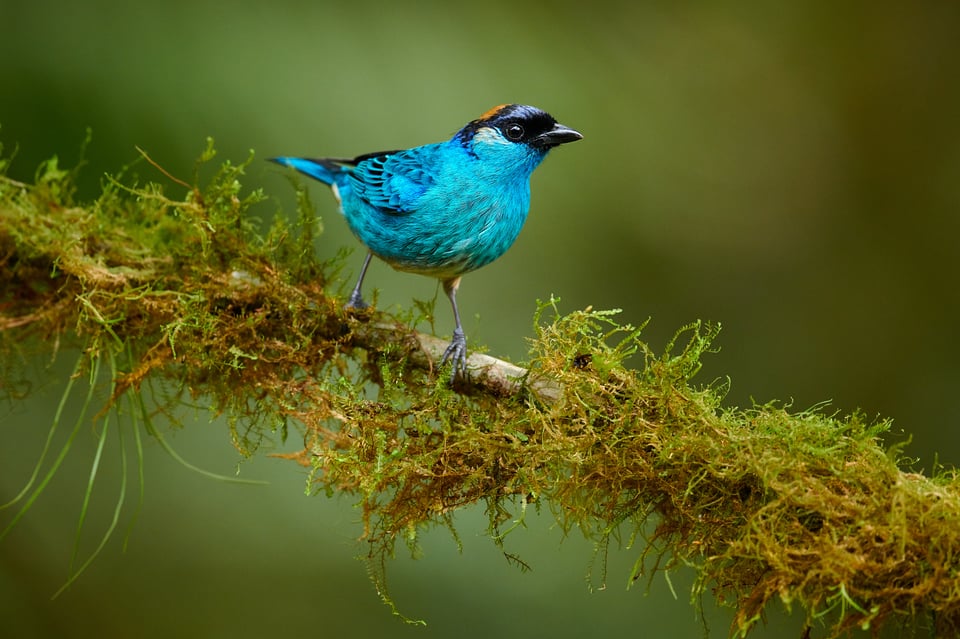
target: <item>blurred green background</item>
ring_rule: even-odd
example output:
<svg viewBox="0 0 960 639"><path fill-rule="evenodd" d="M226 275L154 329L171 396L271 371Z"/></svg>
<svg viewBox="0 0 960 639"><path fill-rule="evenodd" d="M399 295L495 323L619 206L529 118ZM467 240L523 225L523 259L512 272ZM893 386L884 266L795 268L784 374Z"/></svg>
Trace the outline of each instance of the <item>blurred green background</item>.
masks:
<svg viewBox="0 0 960 639"><path fill-rule="evenodd" d="M652 320L645 336L659 349L680 325L698 318L722 322L721 352L708 360L701 381L730 375L733 406L781 398L800 410L825 399L843 413L856 409L895 420L891 441L905 440L918 470L960 462L957 238L960 233L960 14L959 3L716 3L624 2L346 3L283 1L56 2L0 0L0 138L6 150L19 146L11 177L30 180L39 162L56 153L67 166L76 161L86 127L94 131L81 183L83 196L94 197L102 175L134 160L139 145L170 172L189 181L206 136L215 137L221 160L286 155L348 155L438 141L496 103L537 104L586 136L584 141L555 151L534 177L532 214L515 247L498 262L466 278L459 294L468 337L497 355L523 359L536 299L559 295L562 309L622 307L625 322ZM55 602L48 598L63 583L94 445L93 433L84 427L61 475L0 548L0 619L8 636L241 637L298 633L401 637L576 636L702 636L701 620L688 602L691 571L672 572L673 588L659 575L648 589L624 590L637 549L612 553L606 590L590 593L584 582L592 548L575 534L564 543L546 513L509 538L508 547L533 564L527 575L508 565L483 535L485 520L480 509L458 516L464 553L440 530L427 535L423 560L400 557L391 567L393 595L407 614L428 619L428 628L405 627L388 614L357 561L358 515L348 500L304 496L304 473L296 464L261 456L240 466L241 477L270 479L269 487L226 485L192 474L147 442L146 500L123 554L123 527L80 581ZM65 376L63 364L38 373L29 401L0 406L0 503L17 493L39 453ZM230 475L239 463L224 425L201 410L183 415L192 427L167 435L184 456L207 469ZM436 283L375 264L367 278L385 308L435 296ZM282 170L259 160L248 170L248 187L262 186L272 199L257 210L264 217L293 209L292 190ZM109 455L81 547L90 552L109 521L118 484L117 454ZM323 258L355 243L323 186L312 189L325 229L317 248ZM800 620L773 613L755 636L798 636ZM726 637L731 615L706 601L710 637ZM452 323L441 301L436 329L448 336ZM163 176L141 163L140 176L162 182Z"/></svg>

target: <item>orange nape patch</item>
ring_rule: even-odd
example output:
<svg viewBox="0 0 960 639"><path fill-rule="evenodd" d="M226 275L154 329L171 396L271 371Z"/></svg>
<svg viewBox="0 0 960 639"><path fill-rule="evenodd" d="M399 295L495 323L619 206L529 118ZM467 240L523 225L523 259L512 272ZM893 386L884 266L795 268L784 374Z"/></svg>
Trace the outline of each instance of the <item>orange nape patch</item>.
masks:
<svg viewBox="0 0 960 639"><path fill-rule="evenodd" d="M478 119L478 121L485 121L490 119L497 115L504 107L509 106L508 104L500 104L490 109L482 114Z"/></svg>

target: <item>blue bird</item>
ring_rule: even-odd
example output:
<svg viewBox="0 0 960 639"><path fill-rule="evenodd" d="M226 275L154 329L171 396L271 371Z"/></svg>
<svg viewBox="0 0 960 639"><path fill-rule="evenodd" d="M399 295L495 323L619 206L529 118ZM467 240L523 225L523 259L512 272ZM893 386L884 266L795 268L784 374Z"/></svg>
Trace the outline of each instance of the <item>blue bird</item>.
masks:
<svg viewBox="0 0 960 639"><path fill-rule="evenodd" d="M554 146L582 139L581 133L560 124L549 114L530 106L513 104L497 106L466 125L447 141L408 149L365 154L351 159L280 157L270 159L330 185L350 228L369 250L346 307L365 308L360 289L373 254L396 269L439 278L452 306L455 324L452 340L440 363L452 362L452 381L459 371L466 376L466 340L455 298L462 275L495 261L514 243L526 219L530 202L530 175Z"/></svg>

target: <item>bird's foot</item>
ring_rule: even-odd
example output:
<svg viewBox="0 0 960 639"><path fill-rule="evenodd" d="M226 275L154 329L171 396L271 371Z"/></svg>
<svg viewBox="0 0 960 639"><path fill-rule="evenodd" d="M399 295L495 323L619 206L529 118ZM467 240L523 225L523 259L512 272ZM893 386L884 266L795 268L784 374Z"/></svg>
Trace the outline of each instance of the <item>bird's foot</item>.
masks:
<svg viewBox="0 0 960 639"><path fill-rule="evenodd" d="M467 379L467 347L465 334L460 328L456 328L453 333L451 342L444 352L441 362L441 367L448 361L452 363L452 368L450 382L453 383L459 373L463 379Z"/></svg>
<svg viewBox="0 0 960 639"><path fill-rule="evenodd" d="M369 308L369 304L363 300L359 290L354 290L351 295L344 308L348 310L361 310Z"/></svg>

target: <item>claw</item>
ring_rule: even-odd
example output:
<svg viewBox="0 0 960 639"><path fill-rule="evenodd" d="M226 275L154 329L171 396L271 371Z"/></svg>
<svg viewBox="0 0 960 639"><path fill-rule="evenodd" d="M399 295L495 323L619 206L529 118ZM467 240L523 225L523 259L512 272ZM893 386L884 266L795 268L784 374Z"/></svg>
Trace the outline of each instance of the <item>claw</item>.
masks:
<svg viewBox="0 0 960 639"><path fill-rule="evenodd" d="M456 328L453 333L451 342L444 353L441 362L441 367L449 360L452 364L452 368L450 380L451 384L456 380L458 372L464 380L467 378L467 351L466 338L464 333L461 328Z"/></svg>
<svg viewBox="0 0 960 639"><path fill-rule="evenodd" d="M355 309L360 310L368 308L369 304L364 301L359 291L360 290L354 290L344 308L347 309Z"/></svg>

